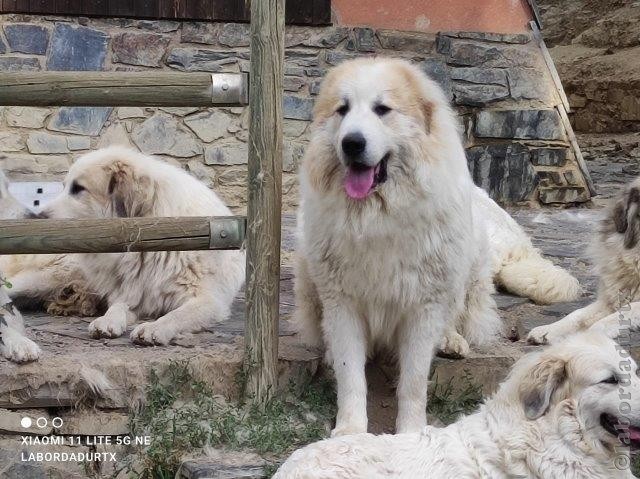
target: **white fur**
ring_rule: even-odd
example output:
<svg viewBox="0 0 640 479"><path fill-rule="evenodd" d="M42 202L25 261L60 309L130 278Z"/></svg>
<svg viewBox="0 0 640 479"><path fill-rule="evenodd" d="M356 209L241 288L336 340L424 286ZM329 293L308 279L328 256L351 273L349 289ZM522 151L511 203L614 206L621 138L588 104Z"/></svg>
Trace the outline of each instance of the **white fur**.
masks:
<svg viewBox="0 0 640 479"><path fill-rule="evenodd" d="M155 319L137 326L131 334L131 339L136 343L166 345L179 334L200 331L212 324L226 319L230 311L231 303L244 281L244 253L240 251L188 251L184 252L130 253L94 255L79 255L81 265L85 273L90 290L97 291L106 296L108 309L105 315L93 321L88 329L94 337L118 337L137 319ZM62 195L49 203L42 213L53 218L71 218L131 216L175 217L182 216L227 216L232 214L217 195L183 170L148 156L121 147L112 147L89 153L79 158L69 171ZM73 184L81 184L84 189L73 194Z"/></svg>
<svg viewBox="0 0 640 479"><path fill-rule="evenodd" d="M328 75L318 100L312 138L301 169L301 202L299 214L299 256L296 279L296 318L303 341L316 345L326 344L328 362L334 367L338 389L338 415L334 436L367 431L365 360L377 348L389 349L398 355L400 371L398 386L399 410L396 424L399 432L417 431L426 425L426 391L432 355L439 346L447 355L464 356L469 352L468 340L476 345L492 341L501 327L493 298L492 274L527 257L534 266L545 264L517 224L472 183L455 118L440 88L413 66L398 60L359 60L341 65ZM340 147L343 137L358 130L368 142L363 157L373 166L388 154L388 180L362 201L349 199L342 186L347 161ZM505 286L544 300L550 291L534 273L524 268L533 280L520 286L507 274L503 280ZM383 117L375 113L374 106L381 103L392 107ZM347 113L334 110L342 105L349 106Z"/></svg>
<svg viewBox="0 0 640 479"><path fill-rule="evenodd" d="M620 417L618 385L601 383L615 372L630 378L625 390L629 393L631 410L627 417L633 426L640 427L640 382L633 359L620 366L621 354L612 340L594 333L585 333L544 351L526 356L516 364L510 376L495 395L476 412L443 429L427 427L420 433L375 436L370 434L360 434L321 441L296 451L275 474L274 479L362 479L390 477L401 479L425 478L442 479L454 478L511 479L515 478L574 479L633 479L630 469L618 470L613 466L617 454L628 460L630 450L600 425L600 414L607 413ZM538 396L546 401L532 417L529 398Z"/></svg>

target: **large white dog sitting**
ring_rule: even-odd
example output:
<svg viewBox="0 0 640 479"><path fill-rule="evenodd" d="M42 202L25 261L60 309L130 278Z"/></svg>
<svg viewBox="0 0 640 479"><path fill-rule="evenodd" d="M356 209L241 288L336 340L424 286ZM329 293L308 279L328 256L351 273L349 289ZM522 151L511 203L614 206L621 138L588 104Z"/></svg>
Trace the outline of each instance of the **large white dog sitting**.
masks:
<svg viewBox="0 0 640 479"><path fill-rule="evenodd" d="M90 289L106 297L108 309L105 315L94 320L88 328L93 337L116 337L122 335L130 324L139 319L156 319L139 325L131 333L132 340L136 343L166 345L179 333L197 332L229 316L231 303L244 281L245 259L243 251L170 251L148 253L86 254L78 255ZM183 170L151 157L121 147L112 147L86 154L75 162L66 176L64 192L44 208L42 216L53 218L170 217L175 216L228 216L232 214L216 194Z"/></svg>
<svg viewBox="0 0 640 479"><path fill-rule="evenodd" d="M419 433L375 436L368 433L330 439L313 444L295 452L276 474L273 479L360 479L383 478L406 479L428 478L433 479L467 478L500 479L629 479L634 477L629 469L629 449L640 449L640 381L636 364L625 351L605 336L587 331L541 352L531 354L518 361L509 377L496 394L476 412L443 429L428 427ZM629 413L622 417L620 412L621 390L628 399Z"/></svg>
<svg viewBox="0 0 640 479"><path fill-rule="evenodd" d="M501 325L492 296L494 279L508 290L544 303L575 298L580 288L574 277L542 258L518 224L471 181L456 119L440 87L407 61L383 59L362 59L342 64L328 73L316 103L312 137L305 156L300 176L301 188L299 255L296 279L296 318L304 342L326 346L328 362L333 366L337 379L338 413L334 435L367 431L365 361L377 347L396 352L399 364L397 432L422 430L426 423L426 392L433 353L438 346L450 355L464 356L469 350L468 342L481 345L495 338Z"/></svg>

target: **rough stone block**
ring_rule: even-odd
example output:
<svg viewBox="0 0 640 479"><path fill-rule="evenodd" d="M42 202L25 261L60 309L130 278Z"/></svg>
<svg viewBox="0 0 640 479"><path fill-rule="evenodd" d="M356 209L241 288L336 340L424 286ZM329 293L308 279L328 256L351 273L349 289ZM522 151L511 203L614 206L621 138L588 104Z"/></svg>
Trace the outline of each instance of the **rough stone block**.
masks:
<svg viewBox="0 0 640 479"><path fill-rule="evenodd" d="M228 127L232 122L233 118L227 114L217 109L201 112L187 117L184 122L202 141L211 142L226 135Z"/></svg>
<svg viewBox="0 0 640 479"><path fill-rule="evenodd" d="M285 137L292 138L296 138L301 136L306 130L309 124L307 121L293 120L289 120L285 119L283 123L283 132Z"/></svg>
<svg viewBox="0 0 640 479"><path fill-rule="evenodd" d="M298 77L284 76L283 87L286 92L287 91L297 92L305 85L305 81L303 77Z"/></svg>
<svg viewBox="0 0 640 479"><path fill-rule="evenodd" d="M305 98L289 95L284 95L283 102L284 118L298 120L311 120L313 116L313 100Z"/></svg>
<svg viewBox="0 0 640 479"><path fill-rule="evenodd" d="M508 43L517 44L525 44L531 41L531 34L508 34L485 32L465 32L461 31L459 32L442 32L441 35L456 38L463 38L477 40L488 42Z"/></svg>
<svg viewBox="0 0 640 479"><path fill-rule="evenodd" d="M6 45L2 39L0 39L0 54L5 54L7 49Z"/></svg>
<svg viewBox="0 0 640 479"><path fill-rule="evenodd" d="M327 70L323 68L306 68L308 69L304 69L304 74L309 77L323 77L326 73Z"/></svg>
<svg viewBox="0 0 640 479"><path fill-rule="evenodd" d="M89 136L97 136L100 132L104 124L109 117L113 108L109 107L61 107L53 116L49 124L48 129L50 130Z"/></svg>
<svg viewBox="0 0 640 479"><path fill-rule="evenodd" d="M26 128L36 129L44 127L44 123L47 117L51 112L51 110L45 108L27 107L7 107L5 111L5 117L8 126Z"/></svg>
<svg viewBox="0 0 640 479"><path fill-rule="evenodd" d="M317 47L332 49L339 45L343 41L347 38L351 30L349 27L342 27L324 28L320 29L312 27L307 27L287 26L285 34L285 46L288 47L300 46Z"/></svg>
<svg viewBox="0 0 640 479"><path fill-rule="evenodd" d="M205 44L209 44L213 45L218 43L218 38L220 33L221 23L195 22L185 22L182 27L181 34L181 42Z"/></svg>
<svg viewBox="0 0 640 479"><path fill-rule="evenodd" d="M32 71L37 71L41 69L40 61L37 58L31 57L0 56L0 71L5 72Z"/></svg>
<svg viewBox="0 0 640 479"><path fill-rule="evenodd" d="M488 110L477 112L474 132L476 136L486 138L542 139L549 140L565 140L564 128L557 110L506 110L502 111Z"/></svg>
<svg viewBox="0 0 640 479"><path fill-rule="evenodd" d="M118 145L133 149L137 148L132 143L130 139L125 126L121 123L113 123L103 131L98 141L97 148L102 148L115 145Z"/></svg>
<svg viewBox="0 0 640 479"><path fill-rule="evenodd" d="M537 166L548 166L561 167L565 165L568 157L568 148L536 148L531 151L531 155L532 163Z"/></svg>
<svg viewBox="0 0 640 479"><path fill-rule="evenodd" d="M447 63L454 65L465 66L478 66L503 68L512 67L522 67L535 68L541 64L539 56L536 51L523 47L519 47L511 45L488 44L464 40L452 39L447 59Z"/></svg>
<svg viewBox="0 0 640 479"><path fill-rule="evenodd" d="M49 414L46 410L41 410L25 409L18 412L5 409L0 409L0 433L10 433L36 435L50 435L53 431L51 424L51 418ZM42 428L38 427L36 423L38 418L45 418L47 422L46 426ZM23 427L22 422L23 418L28 418L30 423L29 427ZM5 465L0 463L0 469Z"/></svg>
<svg viewBox="0 0 640 479"><path fill-rule="evenodd" d="M512 98L516 100L537 100L549 104L553 103L554 96L554 92L552 88L553 83L549 77L539 70L535 69L511 68L508 72L508 77Z"/></svg>
<svg viewBox="0 0 640 479"><path fill-rule="evenodd" d="M498 85L506 87L508 86L507 74L505 70L494 68L464 67L462 68L454 68L450 69L450 73L451 79L464 82L476 84L487 84Z"/></svg>
<svg viewBox="0 0 640 479"><path fill-rule="evenodd" d="M192 157L202 153L202 147L192 134L178 123L176 119L170 116L158 113L145 121L134 130L132 137L133 140L140 150L148 154L158 154L184 158Z"/></svg>
<svg viewBox="0 0 640 479"><path fill-rule="evenodd" d="M319 65L319 50L299 50L289 49L285 51L285 60L287 63L303 67L315 67Z"/></svg>
<svg viewBox="0 0 640 479"><path fill-rule="evenodd" d="M485 189L493 199L500 202L511 203L521 202L530 199L538 183L538 178L530 160L530 154L527 148L519 144L494 144L468 148L467 153L469 168L475 183Z"/></svg>
<svg viewBox="0 0 640 479"><path fill-rule="evenodd" d="M576 186L580 185L580 176L577 172L573 170L569 170L569 171L564 172L564 178L568 185L572 186Z"/></svg>
<svg viewBox="0 0 640 479"><path fill-rule="evenodd" d="M5 131L0 133L0 152L14 152L22 150L24 148L24 144L20 136L17 132L13 131Z"/></svg>
<svg viewBox="0 0 640 479"><path fill-rule="evenodd" d="M139 107L119 107L117 114L119 119L139 118L143 118L146 116L144 110Z"/></svg>
<svg viewBox="0 0 640 479"><path fill-rule="evenodd" d="M305 144L303 143L291 141L286 141L284 146L284 150L283 171L288 172L292 172L296 170L297 166L300 162L304 154L305 148Z"/></svg>
<svg viewBox="0 0 640 479"><path fill-rule="evenodd" d="M161 66L161 62L171 38L162 35L151 33L130 33L126 32L115 36L112 41L113 58L113 62L134 65L157 67Z"/></svg>
<svg viewBox="0 0 640 479"><path fill-rule="evenodd" d="M394 30L377 30L377 36L383 49L397 50L402 51L409 51L421 54L428 54L434 51L437 37L433 34L414 32L406 32Z"/></svg>
<svg viewBox="0 0 640 479"><path fill-rule="evenodd" d="M427 74L432 79L437 82L444 91L448 98L452 98L451 84L448 66L439 58L427 58L419 65L423 72Z"/></svg>
<svg viewBox="0 0 640 479"><path fill-rule="evenodd" d="M65 435L84 435L88 436L103 435L117 436L118 435L125 435L130 433L129 421L129 417L126 413L107 411L92 410L90 411L70 411L60 415L63 422L62 427L56 429L56 434Z"/></svg>
<svg viewBox="0 0 640 479"><path fill-rule="evenodd" d="M355 53L342 52L340 51L327 50L326 55L326 62L330 65L334 66L339 64L345 61L361 57L362 56Z"/></svg>
<svg viewBox="0 0 640 479"><path fill-rule="evenodd" d="M236 141L228 141L214 146L210 146L205 149L204 162L207 165L242 165L247 164L248 158L247 144Z"/></svg>
<svg viewBox="0 0 640 479"><path fill-rule="evenodd" d="M30 54L43 55L46 53L49 40L49 31L42 26L31 24L6 24L3 29L10 49L15 52Z"/></svg>
<svg viewBox="0 0 640 479"><path fill-rule="evenodd" d="M226 23L222 25L219 37L219 43L225 46L234 47L249 46L250 42L250 24L232 23Z"/></svg>
<svg viewBox="0 0 640 479"><path fill-rule="evenodd" d="M353 37L348 42L346 48L350 50L356 50L360 52L376 52L376 40L375 31L370 28L365 28L357 27L353 29Z"/></svg>
<svg viewBox="0 0 640 479"><path fill-rule="evenodd" d="M66 137L54 135L44 132L38 131L30 134L27 140L27 146L30 153L41 154L69 153L69 150Z"/></svg>
<svg viewBox="0 0 640 479"><path fill-rule="evenodd" d="M194 113L200 109L197 107L162 107L158 109L160 110L169 113L175 116L183 117Z"/></svg>
<svg viewBox="0 0 640 479"><path fill-rule="evenodd" d="M478 106L486 105L492 102L503 100L509 98L509 91L508 87L488 84L489 85L454 82L452 86L452 91L455 103L459 105Z"/></svg>
<svg viewBox="0 0 640 479"><path fill-rule="evenodd" d="M545 204L562 203L562 204L584 202L589 200L590 198L589 192L583 187L579 187L567 186L568 187L545 188L540 188L539 197L540 201Z"/></svg>
<svg viewBox="0 0 640 479"><path fill-rule="evenodd" d="M170 67L185 71L204 71L217 72L222 71L222 66L237 63L238 58L248 58L248 53L244 52L208 50L192 48L181 48L174 48L167 58L166 62Z"/></svg>
<svg viewBox="0 0 640 479"><path fill-rule="evenodd" d="M107 34L101 31L81 26L64 23L57 23L53 33L47 63L47 70L72 71L102 70L106 56L108 42L109 38Z"/></svg>
<svg viewBox="0 0 640 479"><path fill-rule="evenodd" d="M71 136L67 138L67 145L69 150L72 151L85 150L90 149L91 145L91 141L89 137L77 136Z"/></svg>

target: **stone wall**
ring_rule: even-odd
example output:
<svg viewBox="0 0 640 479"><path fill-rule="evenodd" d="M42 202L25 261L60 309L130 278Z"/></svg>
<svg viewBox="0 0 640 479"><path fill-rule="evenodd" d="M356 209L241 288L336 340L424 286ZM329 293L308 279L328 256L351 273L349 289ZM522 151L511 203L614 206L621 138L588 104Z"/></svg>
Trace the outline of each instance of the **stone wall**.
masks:
<svg viewBox="0 0 640 479"><path fill-rule="evenodd" d="M400 56L413 60L441 84L458 109L464 127L470 167L476 181L503 203L565 203L586 201L590 198L555 108L556 93L541 54L528 34L448 33L432 34L334 26L330 27L287 27L284 110L285 114L284 207L290 210L297 205L296 169L308 140L314 98L326 69L352 57L378 54ZM0 151L7 156L0 164L13 180L60 180L77 154L114 143L124 144L183 166L218 192L237 213L245 210L248 112L243 108L40 108L4 107L0 119ZM0 33L0 71L71 70L148 71L151 76L156 69L187 71L248 72L249 63L248 25L114 19L96 19L3 15Z"/></svg>

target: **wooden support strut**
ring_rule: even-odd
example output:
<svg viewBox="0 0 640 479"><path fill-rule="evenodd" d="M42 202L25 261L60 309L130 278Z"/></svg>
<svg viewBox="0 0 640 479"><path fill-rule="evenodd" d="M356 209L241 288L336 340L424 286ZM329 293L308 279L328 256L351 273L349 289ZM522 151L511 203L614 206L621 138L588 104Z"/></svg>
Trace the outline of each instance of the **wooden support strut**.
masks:
<svg viewBox="0 0 640 479"><path fill-rule="evenodd" d="M8 220L0 220L0 255L9 254L54 254L77 253L111 253L157 251L223 250L242 248L245 237L245 217L206 217L154 218L139 218L55 220L51 219Z"/></svg>
<svg viewBox="0 0 640 479"><path fill-rule="evenodd" d="M0 105L5 106L175 106L179 107L192 106L239 106L246 105L248 100L247 79L245 74L230 73L168 72L77 72L38 72L0 73Z"/></svg>

